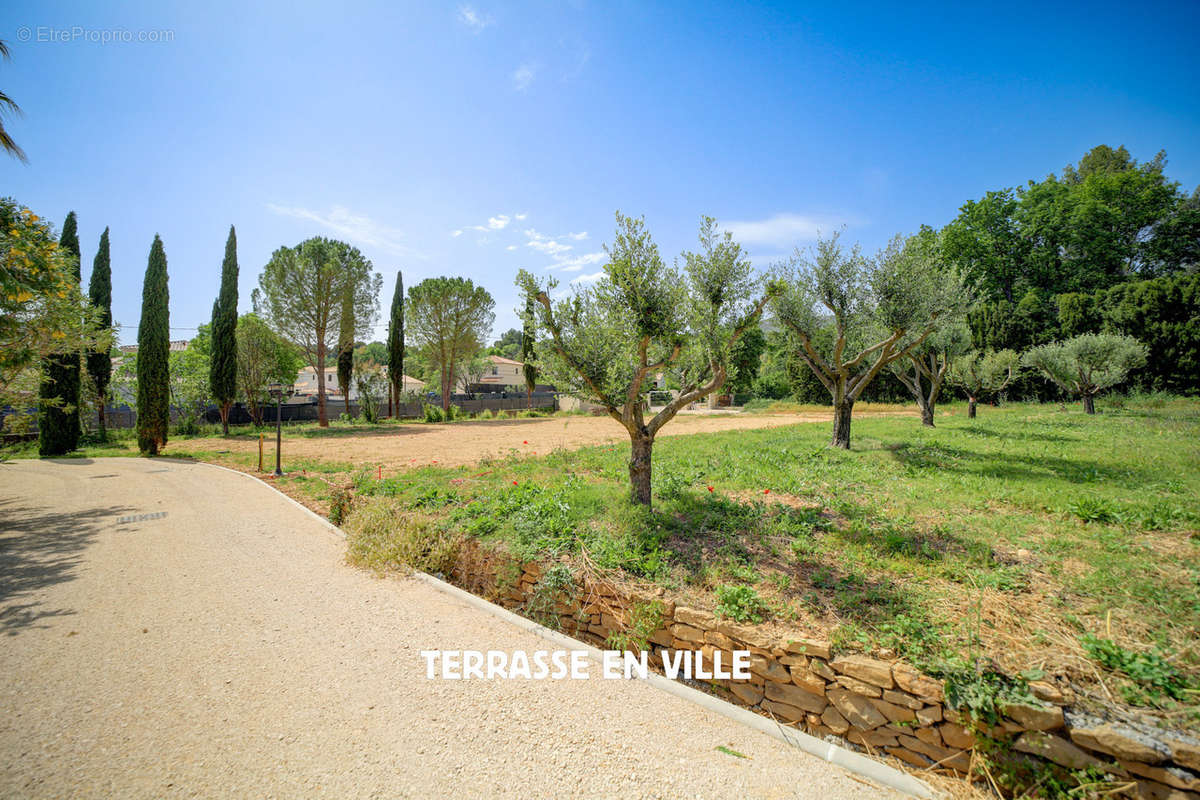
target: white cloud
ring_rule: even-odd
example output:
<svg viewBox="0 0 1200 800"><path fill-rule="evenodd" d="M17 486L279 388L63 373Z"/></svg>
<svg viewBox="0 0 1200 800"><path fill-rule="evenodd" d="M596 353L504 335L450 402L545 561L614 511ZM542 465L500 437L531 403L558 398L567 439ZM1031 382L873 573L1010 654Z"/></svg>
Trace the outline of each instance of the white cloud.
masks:
<svg viewBox="0 0 1200 800"><path fill-rule="evenodd" d="M506 215L501 214L488 219L487 225L488 229L495 230L502 230L510 223L511 219Z"/></svg>
<svg viewBox="0 0 1200 800"><path fill-rule="evenodd" d="M528 215L527 213L519 213L514 215L515 219L519 221L522 221L526 219Z"/></svg>
<svg viewBox="0 0 1200 800"><path fill-rule="evenodd" d="M763 220L727 222L723 226L740 243L789 247L799 242L815 240L820 232L830 232L846 222L829 216L814 216L789 213L780 213Z"/></svg>
<svg viewBox="0 0 1200 800"><path fill-rule="evenodd" d="M557 256L571 250L573 246L560 243L554 240L534 240L527 241L526 246L536 250L544 254L552 256Z"/></svg>
<svg viewBox="0 0 1200 800"><path fill-rule="evenodd" d="M459 22L469 28L472 32L477 34L486 28L494 24L494 20L491 16L482 14L470 5L463 5L458 8L457 17Z"/></svg>
<svg viewBox="0 0 1200 800"><path fill-rule="evenodd" d="M450 235L455 238L460 237L463 233L462 229L458 229L453 231Z"/></svg>
<svg viewBox="0 0 1200 800"><path fill-rule="evenodd" d="M601 263L607 258L607 254L603 251L600 251L572 257L558 256L555 257L558 263L550 269L557 268L564 272L572 272L579 271L585 266Z"/></svg>
<svg viewBox="0 0 1200 800"><path fill-rule="evenodd" d="M578 276L570 281L569 283L573 285L584 285L593 283L603 277L605 273L602 270L597 272Z"/></svg>
<svg viewBox="0 0 1200 800"><path fill-rule="evenodd" d="M560 270L564 272L578 271L585 267L605 261L606 253L602 251L576 255L571 254L574 246L557 240L530 227L523 232L527 238L526 246L551 257L554 263L546 267L546 270ZM585 232L569 233L560 238L576 241L585 240L589 235Z"/></svg>
<svg viewBox="0 0 1200 800"><path fill-rule="evenodd" d="M538 68L537 64L529 63L524 63L519 66L511 75L513 86L517 91L526 91L535 78Z"/></svg>
<svg viewBox="0 0 1200 800"><path fill-rule="evenodd" d="M510 245L506 247L506 250L510 251L514 251L518 249L517 245Z"/></svg>
<svg viewBox="0 0 1200 800"><path fill-rule="evenodd" d="M419 255L411 248L400 241L405 234L399 229L382 224L365 215L357 214L342 206L333 206L327 214L299 207L282 206L268 202L267 208L276 214L314 222L355 242L380 248L396 254L409 255Z"/></svg>

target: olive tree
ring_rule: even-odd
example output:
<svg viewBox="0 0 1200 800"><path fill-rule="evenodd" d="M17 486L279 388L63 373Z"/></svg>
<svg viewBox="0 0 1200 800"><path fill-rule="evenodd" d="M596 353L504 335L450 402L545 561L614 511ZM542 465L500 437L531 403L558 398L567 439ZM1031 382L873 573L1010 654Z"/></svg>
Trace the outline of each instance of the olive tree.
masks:
<svg viewBox="0 0 1200 800"><path fill-rule="evenodd" d="M556 283L552 279L543 284L522 269L516 283L533 301L534 328L549 334L541 337L536 363L539 372L577 396L597 404L626 429L632 442L629 469L632 503L651 505L652 450L656 434L679 410L719 389L729 376L731 348L760 315L769 297L741 248L727 232L719 234L715 220L704 216L700 229L700 253L683 253L684 271L665 265L643 221L616 213L617 230L602 275L595 284L554 299ZM678 396L647 420L645 397L657 373L669 371L680 387Z"/></svg>
<svg viewBox="0 0 1200 800"><path fill-rule="evenodd" d="M1016 377L1020 363L1019 355L1011 350L1006 349L997 351L988 350L984 351L974 350L954 359L950 367L947 377L949 383L962 389L968 399L968 418L976 418L977 401L983 396L995 396L1005 389Z"/></svg>
<svg viewBox="0 0 1200 800"><path fill-rule="evenodd" d="M346 243L321 237L313 237L294 247L281 247L275 251L259 278L259 288L253 295L255 312L278 333L298 346L316 372L318 397L318 425L327 428L325 376L326 358L339 339L345 302L348 297L354 321L353 330L357 337L365 338L373 328L378 314L378 296L382 282L381 275L372 272L372 264L359 250Z"/></svg>
<svg viewBox="0 0 1200 800"><path fill-rule="evenodd" d="M1143 366L1147 361L1148 348L1134 337L1103 333L1080 335L1067 340L1032 348L1021 358L1024 364L1036 369L1066 392L1082 398L1086 413L1095 414L1094 397L1100 391L1122 383L1133 369Z"/></svg>
<svg viewBox="0 0 1200 800"><path fill-rule="evenodd" d="M886 367L916 351L936 329L940 319L957 316L965 301L960 283L937 279L945 273L933 250L914 238L896 237L873 258L864 255L858 245L846 250L836 232L830 239L820 238L808 256L798 250L778 271L785 288L774 300L774 313L799 344L795 352L831 394L834 410L832 446L849 449L853 405L872 380Z"/></svg>
<svg viewBox="0 0 1200 800"><path fill-rule="evenodd" d="M895 361L889 367L898 380L907 388L917 402L921 414L922 424L928 427L934 427L935 408L952 364L968 349L970 342L970 331L962 322L938 326L921 345L910 352L906 358Z"/></svg>

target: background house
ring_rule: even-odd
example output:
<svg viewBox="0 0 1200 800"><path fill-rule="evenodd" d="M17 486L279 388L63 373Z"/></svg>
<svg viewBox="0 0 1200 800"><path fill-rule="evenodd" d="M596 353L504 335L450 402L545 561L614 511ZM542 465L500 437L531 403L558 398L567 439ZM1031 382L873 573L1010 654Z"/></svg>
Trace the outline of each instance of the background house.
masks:
<svg viewBox="0 0 1200 800"><path fill-rule="evenodd" d="M305 366L299 372L293 388L294 394L303 396L307 395L316 396L318 390L316 370L310 366ZM336 365L327 365L325 371L325 379L326 397L341 399L340 387L338 386ZM402 380L402 392L419 392L423 389L425 384L421 381L405 374ZM352 380L349 393L349 400L355 399L357 394ZM385 377L387 376L387 367L383 366L382 371Z"/></svg>

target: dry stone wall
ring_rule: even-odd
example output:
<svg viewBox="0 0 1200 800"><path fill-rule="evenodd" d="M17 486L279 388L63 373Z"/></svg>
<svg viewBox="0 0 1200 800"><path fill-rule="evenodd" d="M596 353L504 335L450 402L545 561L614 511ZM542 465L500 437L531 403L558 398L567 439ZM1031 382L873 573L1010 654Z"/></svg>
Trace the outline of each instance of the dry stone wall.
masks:
<svg viewBox="0 0 1200 800"><path fill-rule="evenodd" d="M1200 799L1200 740L1124 722L1117 723L1072 710L1071 692L1041 681L1029 684L1037 703L1009 705L998 725L981 729L946 703L943 683L899 660L835 653L829 641L796 635L779 636L696 609L679 606L663 595L626 595L603 582L587 582L570 593L547 592L541 581L549 566L538 563L519 564L503 554L469 542L450 578L458 585L594 645L606 648L610 636L627 630L634 606L655 600L662 617L648 637L651 663L658 667L674 650L701 651L708 663L719 650L725 665L732 664L732 650L750 651L750 680L715 680L703 682L727 700L818 736L834 736L872 754L886 754L919 768L947 768L963 774L969 771L978 733L1010 742L1012 749L1072 769L1099 768L1122 780L1131 796L1175 800Z"/></svg>

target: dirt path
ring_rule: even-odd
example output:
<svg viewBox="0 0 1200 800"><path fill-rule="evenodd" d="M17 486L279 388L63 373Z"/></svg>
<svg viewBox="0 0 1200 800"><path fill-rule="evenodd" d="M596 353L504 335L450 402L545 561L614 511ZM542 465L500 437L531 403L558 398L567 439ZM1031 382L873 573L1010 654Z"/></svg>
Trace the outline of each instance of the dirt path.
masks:
<svg viewBox="0 0 1200 800"><path fill-rule="evenodd" d="M572 449L607 443L629 443L625 430L610 417L567 416L547 418L470 421L451 424L409 424L384 427L377 433L339 434L337 428L317 436L285 435L284 454L294 457L397 469L428 465L457 466L517 453L527 455L549 452L559 448ZM802 422L831 423L830 413L679 415L661 430L660 437L785 426ZM166 454L203 451L257 452L257 441L214 439L177 440L168 444ZM912 414L908 412L866 412L860 416ZM273 457L274 437L267 439L266 450Z"/></svg>
<svg viewBox="0 0 1200 800"><path fill-rule="evenodd" d="M415 581L380 580L343 564L343 542L272 490L246 477L198 464L136 458L0 463L0 797L535 797L539 796L844 798L889 796L827 764L637 681L426 681L420 649L538 650L547 643ZM737 758L715 750L720 745L748 756Z"/></svg>

